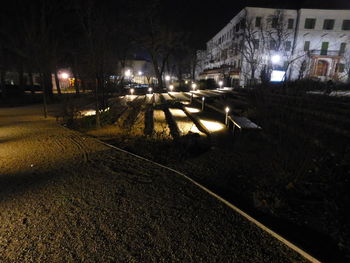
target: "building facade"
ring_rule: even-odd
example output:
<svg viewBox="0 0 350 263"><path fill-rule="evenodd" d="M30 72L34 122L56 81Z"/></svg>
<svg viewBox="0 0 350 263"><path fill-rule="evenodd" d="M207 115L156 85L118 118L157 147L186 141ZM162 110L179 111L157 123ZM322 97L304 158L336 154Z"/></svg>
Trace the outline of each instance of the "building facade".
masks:
<svg viewBox="0 0 350 263"><path fill-rule="evenodd" d="M294 80L304 78L311 78L323 80L349 81L350 63L350 10L335 10L303 9L297 10L247 7L242 10L221 30L211 39L206 43L206 50L198 51L197 56L198 64L196 70L196 76L200 79L206 79L211 78L217 81L224 80L226 86L246 86L250 84L259 82L264 79L271 79L271 81L278 81L286 79Z"/></svg>

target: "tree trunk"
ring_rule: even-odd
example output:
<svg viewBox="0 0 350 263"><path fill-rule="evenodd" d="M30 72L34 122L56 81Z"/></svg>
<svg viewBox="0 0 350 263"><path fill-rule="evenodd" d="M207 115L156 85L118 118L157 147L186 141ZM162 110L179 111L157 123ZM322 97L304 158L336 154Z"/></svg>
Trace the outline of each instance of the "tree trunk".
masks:
<svg viewBox="0 0 350 263"><path fill-rule="evenodd" d="M77 75L75 68L75 67L72 68L72 72L74 80L74 81L73 85L76 92L76 95L79 96L80 92L78 84L78 80Z"/></svg>
<svg viewBox="0 0 350 263"><path fill-rule="evenodd" d="M59 96L61 96L61 91L60 84L57 72L57 69L54 74L55 78L56 88Z"/></svg>
<svg viewBox="0 0 350 263"><path fill-rule="evenodd" d="M96 116L95 114L96 127L97 129L101 128L100 118L99 99L98 92L99 82L99 78L97 75L95 83L95 104Z"/></svg>
<svg viewBox="0 0 350 263"><path fill-rule="evenodd" d="M47 118L47 93L46 95L47 90L44 75L42 72L40 75L40 79L43 91L43 106L44 118Z"/></svg>

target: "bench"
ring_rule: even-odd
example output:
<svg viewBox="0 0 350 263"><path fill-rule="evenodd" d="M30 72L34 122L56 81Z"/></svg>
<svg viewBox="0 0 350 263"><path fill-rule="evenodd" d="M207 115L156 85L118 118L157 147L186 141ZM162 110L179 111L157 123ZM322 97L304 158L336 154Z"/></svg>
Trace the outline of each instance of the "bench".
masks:
<svg viewBox="0 0 350 263"><path fill-rule="evenodd" d="M245 117L241 117L237 116L234 117L230 115L228 118L229 124L232 123L233 125L233 132L235 131L235 127L237 127L241 130L245 129L252 130L261 130L262 128Z"/></svg>

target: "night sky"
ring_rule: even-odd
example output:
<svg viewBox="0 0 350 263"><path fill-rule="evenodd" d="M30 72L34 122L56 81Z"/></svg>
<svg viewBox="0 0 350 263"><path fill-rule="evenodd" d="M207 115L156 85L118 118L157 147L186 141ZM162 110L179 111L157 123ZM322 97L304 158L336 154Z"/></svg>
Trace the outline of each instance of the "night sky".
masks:
<svg viewBox="0 0 350 263"><path fill-rule="evenodd" d="M317 8L350 9L350 0L334 0L330 1L320 0L295 0L291 1L271 0L216 0L212 1L192 0L170 0L165 2L166 13L173 18L177 26L191 33L191 43L193 47L200 48L204 48L206 42L218 32L222 28L245 6L269 7L282 8Z"/></svg>

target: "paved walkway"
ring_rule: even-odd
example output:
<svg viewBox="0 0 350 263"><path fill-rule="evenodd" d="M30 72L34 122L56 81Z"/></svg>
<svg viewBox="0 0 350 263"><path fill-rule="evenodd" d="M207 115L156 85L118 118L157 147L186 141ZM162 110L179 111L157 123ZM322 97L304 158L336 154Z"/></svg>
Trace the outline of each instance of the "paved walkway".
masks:
<svg viewBox="0 0 350 263"><path fill-rule="evenodd" d="M91 139L58 126L53 119L43 120L40 116L41 107L34 106L10 109L0 109L0 262L176 262L305 262L302 258L212 197L178 175L126 154L106 147Z"/></svg>

